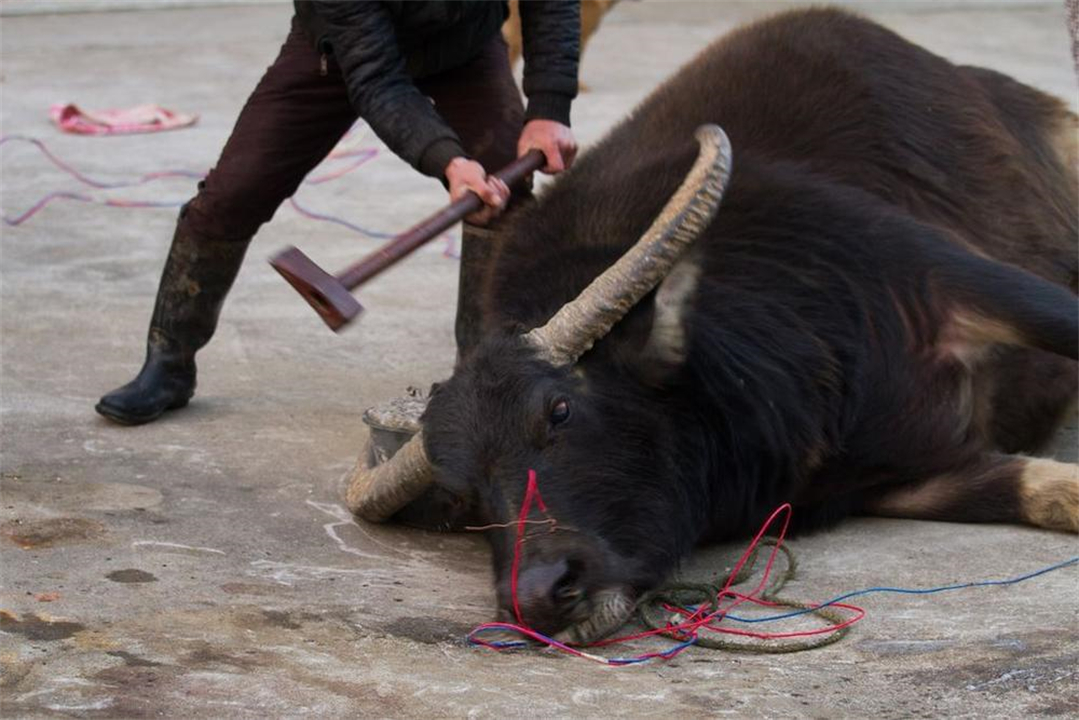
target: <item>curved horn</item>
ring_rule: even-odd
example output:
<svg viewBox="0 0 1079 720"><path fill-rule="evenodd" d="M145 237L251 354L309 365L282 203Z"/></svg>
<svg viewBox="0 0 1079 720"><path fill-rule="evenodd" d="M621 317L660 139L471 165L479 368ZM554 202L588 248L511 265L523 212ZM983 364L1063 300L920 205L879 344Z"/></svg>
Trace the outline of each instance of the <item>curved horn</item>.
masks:
<svg viewBox="0 0 1079 720"><path fill-rule="evenodd" d="M726 134L717 125L698 127L696 137L701 146L700 154L689 174L647 231L633 248L596 279L572 302L564 306L543 327L527 332L526 339L540 349L545 358L554 364L571 364L614 326L639 300L659 283L686 249L712 220L728 181L731 164L731 148ZM421 432L413 436L389 461L369 469L361 458L357 465L346 494L346 504L353 513L368 521L382 522L422 494L431 483L431 467L425 451Z"/></svg>
<svg viewBox="0 0 1079 720"><path fill-rule="evenodd" d="M386 462L374 467L367 467L363 457L359 459L346 493L346 505L353 513L370 522L382 522L409 503L418 498L431 484L431 467L425 451L421 431L415 435Z"/></svg>
<svg viewBox="0 0 1079 720"><path fill-rule="evenodd" d="M701 146L697 160L688 175L646 232L631 249L592 282L577 298L563 306L544 326L529 331L525 336L546 360L556 365L572 364L610 330L625 314L663 279L683 253L713 218L728 182L731 166L731 149L729 140L723 130L715 125L703 125L697 129L695 136Z"/></svg>

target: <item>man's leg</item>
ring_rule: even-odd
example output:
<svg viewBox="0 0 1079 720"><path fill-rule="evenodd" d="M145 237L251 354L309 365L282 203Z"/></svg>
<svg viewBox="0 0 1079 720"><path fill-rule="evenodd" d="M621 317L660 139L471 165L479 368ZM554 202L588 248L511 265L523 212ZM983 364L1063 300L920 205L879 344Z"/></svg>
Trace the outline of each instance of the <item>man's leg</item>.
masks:
<svg viewBox="0 0 1079 720"><path fill-rule="evenodd" d="M505 41L497 35L478 56L464 66L417 82L420 89L433 99L437 110L458 134L467 152L490 172L500 170L516 158L517 141L523 127L524 107L510 68ZM500 221L496 220L484 228L467 224L463 225L457 314L455 329L459 358L471 350L482 336L480 292L483 278L496 246ZM513 188L510 207L531 198L530 183L524 182Z"/></svg>
<svg viewBox="0 0 1079 720"><path fill-rule="evenodd" d="M199 186L198 194L182 209L159 287L148 335L146 362L136 379L104 396L95 409L104 416L126 425L150 422L167 410L185 406L195 390L195 354L214 334L220 309L240 267L250 239L261 225L271 219L278 206L294 193L304 176L330 152L355 119L339 69L331 62L323 75L319 56L294 22L289 36L244 107L216 166Z"/></svg>

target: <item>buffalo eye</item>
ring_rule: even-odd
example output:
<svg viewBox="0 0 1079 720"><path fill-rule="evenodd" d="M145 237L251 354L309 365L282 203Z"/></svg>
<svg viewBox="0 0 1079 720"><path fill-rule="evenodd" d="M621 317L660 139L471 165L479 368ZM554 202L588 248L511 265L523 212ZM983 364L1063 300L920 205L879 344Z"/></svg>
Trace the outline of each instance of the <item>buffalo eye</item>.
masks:
<svg viewBox="0 0 1079 720"><path fill-rule="evenodd" d="M549 418L551 425L558 425L567 421L570 416L570 409L568 401L564 399L560 399L555 402L551 408Z"/></svg>

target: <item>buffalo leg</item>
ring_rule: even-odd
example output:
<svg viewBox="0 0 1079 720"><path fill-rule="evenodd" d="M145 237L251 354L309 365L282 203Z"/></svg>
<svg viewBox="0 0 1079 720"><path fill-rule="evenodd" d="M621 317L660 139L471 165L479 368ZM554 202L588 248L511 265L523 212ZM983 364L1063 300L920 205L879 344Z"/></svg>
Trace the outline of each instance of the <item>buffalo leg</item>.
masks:
<svg viewBox="0 0 1079 720"><path fill-rule="evenodd" d="M870 502L865 509L871 514L894 517L961 522L1001 522L1026 524L1059 531L1079 533L1079 466L1049 459L987 453L972 465L908 484L887 492Z"/></svg>
<svg viewBox="0 0 1079 720"><path fill-rule="evenodd" d="M975 394L984 405L986 439L994 449L1006 453L1039 454L1052 440L1058 428L1074 413L1079 382L1079 374L1073 361L1033 349L1012 347L996 349L992 358L977 369L975 376Z"/></svg>
<svg viewBox="0 0 1079 720"><path fill-rule="evenodd" d="M1079 360L1079 302L1071 290L1013 266L975 255L955 245L940 240L934 248L925 250L925 259L933 263L931 284L951 301L950 315L938 340L942 347L968 362L976 361L981 351L994 344L1035 348L1072 360Z"/></svg>
<svg viewBox="0 0 1079 720"><path fill-rule="evenodd" d="M1004 452L1032 452L1043 447L1074 404L1078 384L1075 361L1079 356L1079 304L1072 290L1010 265L982 257L942 241L927 254L934 260L931 283L949 305L936 339L937 349L973 370L976 402L974 419L985 440Z"/></svg>

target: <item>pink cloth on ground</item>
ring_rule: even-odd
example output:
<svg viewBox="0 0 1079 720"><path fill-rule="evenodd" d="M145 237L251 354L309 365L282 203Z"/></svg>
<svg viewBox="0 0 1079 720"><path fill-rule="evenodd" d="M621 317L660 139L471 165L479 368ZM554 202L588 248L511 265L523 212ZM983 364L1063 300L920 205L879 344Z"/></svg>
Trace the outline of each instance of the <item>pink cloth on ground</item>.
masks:
<svg viewBox="0 0 1079 720"><path fill-rule="evenodd" d="M198 119L197 115L180 114L153 104L142 105L128 108L86 111L73 104L53 105L49 112L50 118L62 131L76 134L109 135L156 132L181 128L193 125Z"/></svg>

